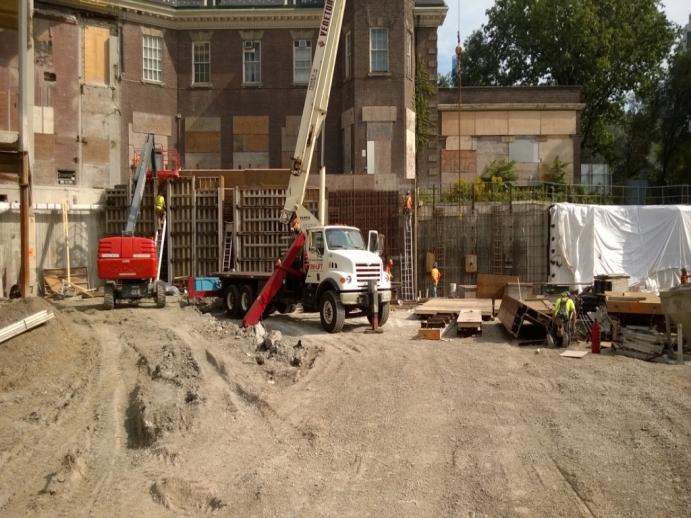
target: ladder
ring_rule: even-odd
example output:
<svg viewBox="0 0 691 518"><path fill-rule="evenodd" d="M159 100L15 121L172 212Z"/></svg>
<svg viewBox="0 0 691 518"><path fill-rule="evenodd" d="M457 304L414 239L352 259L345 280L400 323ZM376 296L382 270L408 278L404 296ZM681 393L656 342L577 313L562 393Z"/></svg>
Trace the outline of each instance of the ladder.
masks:
<svg viewBox="0 0 691 518"><path fill-rule="evenodd" d="M413 234L412 227L409 227L406 222L404 225L404 250L403 261L401 271L401 281L402 299L406 301L410 301L414 300L414 284L413 241Z"/></svg>
<svg viewBox="0 0 691 518"><path fill-rule="evenodd" d="M504 251L502 231L503 229L503 221L502 206L493 205L491 213L492 215L492 273L496 275L504 275Z"/></svg>
<svg viewBox="0 0 691 518"><path fill-rule="evenodd" d="M222 271L226 272L231 270L232 243L233 231L233 223L229 223L225 225L224 248L223 258Z"/></svg>
<svg viewBox="0 0 691 518"><path fill-rule="evenodd" d="M162 267L163 253L165 242L165 240L167 219L168 218L164 219L161 232L156 232L155 240L158 259L157 264L157 276L156 280L160 280L161 268Z"/></svg>

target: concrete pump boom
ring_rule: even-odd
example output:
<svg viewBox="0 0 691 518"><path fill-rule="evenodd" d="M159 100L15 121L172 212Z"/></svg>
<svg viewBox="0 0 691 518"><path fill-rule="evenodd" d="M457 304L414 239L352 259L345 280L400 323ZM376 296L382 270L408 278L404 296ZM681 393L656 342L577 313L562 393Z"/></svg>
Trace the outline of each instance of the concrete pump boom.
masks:
<svg viewBox="0 0 691 518"><path fill-rule="evenodd" d="M279 220L284 223L288 224L293 215L297 214L300 218L303 231L308 227L320 225L315 218L302 206L307 185L310 167L316 142L321 133L327 110L344 13L345 0L326 0L319 29L319 33L297 140L285 204Z"/></svg>

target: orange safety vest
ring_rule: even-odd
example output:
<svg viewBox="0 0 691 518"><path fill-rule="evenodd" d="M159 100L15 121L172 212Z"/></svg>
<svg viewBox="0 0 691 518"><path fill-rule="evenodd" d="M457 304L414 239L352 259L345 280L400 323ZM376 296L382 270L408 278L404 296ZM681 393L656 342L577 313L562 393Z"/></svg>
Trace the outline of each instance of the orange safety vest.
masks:
<svg viewBox="0 0 691 518"><path fill-rule="evenodd" d="M431 276L434 283L438 283L439 279L441 278L441 274L439 270L437 268L433 268L431 272Z"/></svg>
<svg viewBox="0 0 691 518"><path fill-rule="evenodd" d="M406 211L410 211L412 208L412 200L411 196L407 195L406 196L405 201L404 208Z"/></svg>

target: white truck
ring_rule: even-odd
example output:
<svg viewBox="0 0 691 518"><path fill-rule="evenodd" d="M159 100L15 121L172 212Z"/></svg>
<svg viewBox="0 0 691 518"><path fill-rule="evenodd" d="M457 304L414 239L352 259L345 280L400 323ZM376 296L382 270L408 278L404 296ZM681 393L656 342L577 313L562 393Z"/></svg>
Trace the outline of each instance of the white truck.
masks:
<svg viewBox="0 0 691 518"><path fill-rule="evenodd" d="M388 320L391 297L391 280L383 270L381 255L384 237L371 230L366 244L358 228L325 225L324 168L320 171L321 179L319 219L303 206L311 162L315 144L320 135L326 115L346 0L326 0L323 13L295 151L285 203L280 219L283 224L292 224L295 217L299 222L298 237L273 273L231 271L213 274L220 279L225 307L231 315L244 317L243 326L254 325L262 316L267 316L274 311L291 312L301 303L304 312L319 312L323 328L330 333L340 332L346 318L366 316L375 325L382 325Z"/></svg>

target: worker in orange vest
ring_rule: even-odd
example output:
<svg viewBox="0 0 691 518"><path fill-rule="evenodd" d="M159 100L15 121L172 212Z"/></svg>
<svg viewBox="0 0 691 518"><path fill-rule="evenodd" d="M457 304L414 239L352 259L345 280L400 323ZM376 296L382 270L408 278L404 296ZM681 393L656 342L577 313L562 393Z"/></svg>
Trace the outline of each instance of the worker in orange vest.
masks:
<svg viewBox="0 0 691 518"><path fill-rule="evenodd" d="M686 268L682 268L681 271L681 285L684 285L689 284L689 276Z"/></svg>
<svg viewBox="0 0 691 518"><path fill-rule="evenodd" d="M391 282L393 282L393 276L391 270L393 266L393 260L391 259L389 259L385 267L385 274L386 272L389 276L390 283Z"/></svg>
<svg viewBox="0 0 691 518"><path fill-rule="evenodd" d="M437 297L437 291L438 283L441 277L441 274L437 267L438 265L436 261L433 264L433 269L431 270L432 286L432 297L435 298Z"/></svg>
<svg viewBox="0 0 691 518"><path fill-rule="evenodd" d="M413 204L409 189L406 193L403 210L405 219L406 230L412 230L412 210Z"/></svg>

